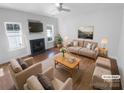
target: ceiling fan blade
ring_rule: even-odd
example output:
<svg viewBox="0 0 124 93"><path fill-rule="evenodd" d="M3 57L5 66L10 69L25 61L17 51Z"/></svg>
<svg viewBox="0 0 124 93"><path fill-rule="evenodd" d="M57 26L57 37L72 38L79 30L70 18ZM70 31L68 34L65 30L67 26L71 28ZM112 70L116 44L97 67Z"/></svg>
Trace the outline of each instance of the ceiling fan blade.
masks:
<svg viewBox="0 0 124 93"><path fill-rule="evenodd" d="M63 3L55 3L56 7L61 7L62 8Z"/></svg>
<svg viewBox="0 0 124 93"><path fill-rule="evenodd" d="M56 3L56 7L59 12L63 11L68 12L72 11L71 10L67 8L63 8L63 3Z"/></svg>
<svg viewBox="0 0 124 93"><path fill-rule="evenodd" d="M71 10L70 9L62 8L61 7L60 11L65 11L70 12Z"/></svg>

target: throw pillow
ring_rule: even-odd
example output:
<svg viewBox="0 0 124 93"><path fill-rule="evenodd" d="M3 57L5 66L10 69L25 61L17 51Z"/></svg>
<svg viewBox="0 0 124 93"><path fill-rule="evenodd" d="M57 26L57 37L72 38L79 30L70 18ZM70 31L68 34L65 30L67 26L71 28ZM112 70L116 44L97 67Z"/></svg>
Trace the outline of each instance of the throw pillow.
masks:
<svg viewBox="0 0 124 93"><path fill-rule="evenodd" d="M79 46L82 47L84 46L84 44L83 40L79 40Z"/></svg>
<svg viewBox="0 0 124 93"><path fill-rule="evenodd" d="M77 47L78 45L78 41L73 41L73 46Z"/></svg>
<svg viewBox="0 0 124 93"><path fill-rule="evenodd" d="M22 71L22 67L20 65L17 61L16 59L11 59L10 62L12 68L15 73L17 73L21 71Z"/></svg>
<svg viewBox="0 0 124 93"><path fill-rule="evenodd" d="M67 42L68 47L69 46L72 46L73 44L73 42Z"/></svg>
<svg viewBox="0 0 124 93"><path fill-rule="evenodd" d="M48 77L40 73L37 75L38 79L44 88L44 89L49 90L54 90L53 84L52 83Z"/></svg>
<svg viewBox="0 0 124 93"><path fill-rule="evenodd" d="M29 89L34 90L44 90L43 86L41 84L36 76L33 75L31 76L27 79L27 85Z"/></svg>
<svg viewBox="0 0 124 93"><path fill-rule="evenodd" d="M25 63L23 59L19 58L17 59L23 70L29 67L29 66L26 62Z"/></svg>
<svg viewBox="0 0 124 93"><path fill-rule="evenodd" d="M96 44L92 44L91 50L94 50L96 48Z"/></svg>
<svg viewBox="0 0 124 93"><path fill-rule="evenodd" d="M86 48L91 49L92 44L90 43L89 42L86 46Z"/></svg>

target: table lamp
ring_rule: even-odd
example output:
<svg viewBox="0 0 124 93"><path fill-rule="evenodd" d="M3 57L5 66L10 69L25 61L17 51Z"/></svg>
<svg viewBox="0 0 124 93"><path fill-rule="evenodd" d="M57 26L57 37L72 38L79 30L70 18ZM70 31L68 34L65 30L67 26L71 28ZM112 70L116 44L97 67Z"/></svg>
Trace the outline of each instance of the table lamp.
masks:
<svg viewBox="0 0 124 93"><path fill-rule="evenodd" d="M102 48L106 48L107 42L108 44L108 39L107 38L103 38L101 41Z"/></svg>
<svg viewBox="0 0 124 93"><path fill-rule="evenodd" d="M65 43L66 42L68 41L68 37L66 35L64 38Z"/></svg>

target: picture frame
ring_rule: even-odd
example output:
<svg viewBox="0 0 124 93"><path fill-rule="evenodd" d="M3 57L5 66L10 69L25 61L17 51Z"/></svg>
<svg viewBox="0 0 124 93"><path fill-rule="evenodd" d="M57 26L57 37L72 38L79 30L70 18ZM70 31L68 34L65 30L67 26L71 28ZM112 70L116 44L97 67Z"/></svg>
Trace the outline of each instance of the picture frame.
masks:
<svg viewBox="0 0 124 93"><path fill-rule="evenodd" d="M82 26L78 28L78 38L85 39L93 39L94 27L95 26Z"/></svg>

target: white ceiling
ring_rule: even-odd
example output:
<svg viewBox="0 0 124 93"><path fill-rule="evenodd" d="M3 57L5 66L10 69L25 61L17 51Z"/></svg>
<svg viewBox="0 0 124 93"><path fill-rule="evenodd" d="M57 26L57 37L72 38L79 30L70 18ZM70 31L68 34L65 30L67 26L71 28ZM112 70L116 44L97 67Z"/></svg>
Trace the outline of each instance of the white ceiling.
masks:
<svg viewBox="0 0 124 93"><path fill-rule="evenodd" d="M43 15L52 16L54 15L55 17L55 14L58 15L60 14L57 10L54 3L0 3L0 8L7 8L21 11L34 13L36 14ZM64 7L66 7L72 10L71 11L70 13L79 13L79 12L81 13L95 11L105 8L120 7L121 9L124 5L123 3L121 4L117 3L111 4L107 4L101 3L103 4L96 3L98 4L92 3L64 3Z"/></svg>

